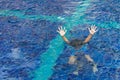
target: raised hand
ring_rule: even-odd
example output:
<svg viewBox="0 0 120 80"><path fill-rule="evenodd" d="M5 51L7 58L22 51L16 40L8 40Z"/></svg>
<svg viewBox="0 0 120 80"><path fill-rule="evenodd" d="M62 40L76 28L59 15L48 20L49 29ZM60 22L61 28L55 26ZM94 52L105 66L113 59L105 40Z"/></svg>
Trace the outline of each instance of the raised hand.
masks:
<svg viewBox="0 0 120 80"><path fill-rule="evenodd" d="M62 26L61 26L59 27L58 28L57 32L62 36L64 36L67 31L66 29L65 31L65 26L63 30Z"/></svg>
<svg viewBox="0 0 120 80"><path fill-rule="evenodd" d="M93 25L89 28L88 29L91 35L92 34L93 35L94 34L98 31L96 26L94 25Z"/></svg>

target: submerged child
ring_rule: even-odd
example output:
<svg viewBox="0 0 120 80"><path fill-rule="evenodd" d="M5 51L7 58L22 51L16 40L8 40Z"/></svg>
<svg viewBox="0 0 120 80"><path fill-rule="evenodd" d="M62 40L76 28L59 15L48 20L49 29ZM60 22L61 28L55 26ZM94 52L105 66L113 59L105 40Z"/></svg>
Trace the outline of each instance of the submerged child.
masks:
<svg viewBox="0 0 120 80"><path fill-rule="evenodd" d="M65 27L63 30L62 26L60 27L59 27L57 31L62 37L65 42L69 45L75 48L76 51L82 47L84 45L89 42L92 37L97 31L97 27L96 26L92 26L89 28L88 29L90 33L87 38L83 41L78 39L73 39L75 40L69 41L65 36L65 35L67 31L66 32ZM77 68L73 73L77 75L78 75L78 72L81 65L80 65L79 61L77 61L78 56L74 55L71 55L68 62L70 64L77 64L78 67ZM92 63L93 67L93 71L94 73L98 71L97 68L97 67L92 58L87 54L85 54L85 57L87 60L88 61L91 63Z"/></svg>

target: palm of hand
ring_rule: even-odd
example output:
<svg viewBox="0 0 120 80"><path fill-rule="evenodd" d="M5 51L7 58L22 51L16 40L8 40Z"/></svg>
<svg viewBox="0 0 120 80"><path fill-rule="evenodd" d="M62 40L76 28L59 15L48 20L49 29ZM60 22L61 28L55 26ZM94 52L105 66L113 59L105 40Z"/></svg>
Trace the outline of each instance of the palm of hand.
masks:
<svg viewBox="0 0 120 80"><path fill-rule="evenodd" d="M62 26L58 28L57 32L62 36L64 36L66 32L65 28L63 29L62 30Z"/></svg>
<svg viewBox="0 0 120 80"><path fill-rule="evenodd" d="M93 34L98 31L96 26L94 25L93 27L92 25L89 29L88 27L90 34L94 35Z"/></svg>
<svg viewBox="0 0 120 80"><path fill-rule="evenodd" d="M65 31L64 30L60 30L60 35L63 36L65 35Z"/></svg>

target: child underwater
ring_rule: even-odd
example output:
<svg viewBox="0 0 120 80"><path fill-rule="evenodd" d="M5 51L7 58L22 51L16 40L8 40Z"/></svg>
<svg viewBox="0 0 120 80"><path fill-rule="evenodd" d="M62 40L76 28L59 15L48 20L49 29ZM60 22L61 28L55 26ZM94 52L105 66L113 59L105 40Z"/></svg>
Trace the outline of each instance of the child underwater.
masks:
<svg viewBox="0 0 120 80"><path fill-rule="evenodd" d="M79 56L81 56L81 51L80 53L81 49L83 49L86 44L87 43L88 43L94 34L98 31L96 26L94 25L92 25L89 29L88 27L89 33L89 34L85 40L83 41L79 39L75 39L70 41L65 37L66 32L67 32L65 28L63 30L62 26L59 27L57 31L61 36L66 43L71 46L75 49L75 53L73 54L71 54L70 58L69 56L69 60L68 63L72 65L76 65L77 67L77 68L73 73L73 74L78 75L78 72L81 67L81 65L79 61ZM88 54L84 54L84 56L87 60L93 67L93 71L94 73L98 71L97 66L94 62L94 61Z"/></svg>

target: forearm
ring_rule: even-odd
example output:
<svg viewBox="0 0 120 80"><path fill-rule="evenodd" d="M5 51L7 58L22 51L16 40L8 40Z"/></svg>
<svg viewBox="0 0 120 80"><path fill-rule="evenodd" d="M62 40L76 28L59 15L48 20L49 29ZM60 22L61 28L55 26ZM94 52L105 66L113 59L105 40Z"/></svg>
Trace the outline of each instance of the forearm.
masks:
<svg viewBox="0 0 120 80"><path fill-rule="evenodd" d="M68 44L71 42L64 36L62 36L63 40Z"/></svg>
<svg viewBox="0 0 120 80"><path fill-rule="evenodd" d="M87 35L89 36L84 40L84 44L85 43L89 42L93 35L91 34Z"/></svg>

